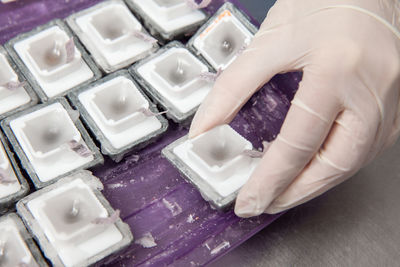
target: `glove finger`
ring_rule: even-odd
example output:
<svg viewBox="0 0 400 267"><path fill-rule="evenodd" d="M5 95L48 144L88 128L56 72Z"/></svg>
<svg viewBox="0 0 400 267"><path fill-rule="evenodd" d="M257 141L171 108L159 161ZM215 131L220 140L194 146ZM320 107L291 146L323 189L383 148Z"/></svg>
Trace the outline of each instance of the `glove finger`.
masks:
<svg viewBox="0 0 400 267"><path fill-rule="evenodd" d="M299 89L293 101L286 118L282 127L281 132L265 154L249 180L240 191L236 201L235 211L238 216L245 217L255 216L261 214L279 194L281 194L292 181L302 170L321 146L323 141L326 137L340 109L339 100L328 93L334 91L327 88L318 88L314 83L314 79L305 72Z"/></svg>
<svg viewBox="0 0 400 267"><path fill-rule="evenodd" d="M318 196L347 179L360 169L369 150L375 138L375 133L369 129L374 127L378 127L378 123L374 123L371 127L363 127L360 129L359 124L355 122L360 120L350 111L344 111L339 117L334 125L322 147L307 166L283 193L277 197L265 211L267 213L277 213L303 203ZM355 135L356 131L359 134ZM359 138L363 136L366 138Z"/></svg>
<svg viewBox="0 0 400 267"><path fill-rule="evenodd" d="M256 91L278 73L292 70L291 61L295 61L295 56L289 54L291 53L287 46L291 42L289 35L283 26L265 34L259 37L261 30L256 34L248 48L241 54L237 58L226 70L222 72L215 83L213 88L200 106L193 120L189 133L189 137L191 138L218 125L230 122L240 109Z"/></svg>

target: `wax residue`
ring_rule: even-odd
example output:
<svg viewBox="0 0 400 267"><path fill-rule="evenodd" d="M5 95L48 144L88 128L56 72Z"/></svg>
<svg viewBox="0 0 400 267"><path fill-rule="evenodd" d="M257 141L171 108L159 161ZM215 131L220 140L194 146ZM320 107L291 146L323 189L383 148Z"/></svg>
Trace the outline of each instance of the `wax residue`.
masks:
<svg viewBox="0 0 400 267"><path fill-rule="evenodd" d="M188 223L193 223L195 221L194 216L193 214L189 214L189 215L186 221Z"/></svg>
<svg viewBox="0 0 400 267"><path fill-rule="evenodd" d="M230 247L230 242L226 241L223 242L217 246L212 250L211 250L210 254L213 255L218 253L222 250Z"/></svg>
<svg viewBox="0 0 400 267"><path fill-rule="evenodd" d="M172 203L168 201L164 198L162 200L164 205L170 210L173 216L175 216L181 213L182 211L182 209L176 202Z"/></svg>
<svg viewBox="0 0 400 267"><path fill-rule="evenodd" d="M109 184L106 186L110 189L113 189L125 187L127 186L121 181L121 182L110 184Z"/></svg>
<svg viewBox="0 0 400 267"><path fill-rule="evenodd" d="M146 233L141 238L136 240L135 243L140 245L145 248L151 248L157 246L157 243L156 243L154 238L150 232Z"/></svg>

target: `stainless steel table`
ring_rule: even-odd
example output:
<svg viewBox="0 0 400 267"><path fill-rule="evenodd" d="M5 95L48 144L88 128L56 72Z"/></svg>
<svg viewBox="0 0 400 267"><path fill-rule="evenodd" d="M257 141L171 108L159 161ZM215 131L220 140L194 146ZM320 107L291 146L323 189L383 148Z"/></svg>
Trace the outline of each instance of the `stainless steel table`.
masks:
<svg viewBox="0 0 400 267"><path fill-rule="evenodd" d="M242 245L211 266L400 266L400 141L395 146L386 152L380 157L349 180L333 189L320 197L289 211L275 222Z"/></svg>
<svg viewBox="0 0 400 267"><path fill-rule="evenodd" d="M370 165L360 171L352 178L318 198L289 211L275 222L211 266L215 267L226 266L361 266L400 266L400 141L394 147L387 151ZM267 8L270 2L254 0L242 2L253 12L260 20L265 12L262 7Z"/></svg>

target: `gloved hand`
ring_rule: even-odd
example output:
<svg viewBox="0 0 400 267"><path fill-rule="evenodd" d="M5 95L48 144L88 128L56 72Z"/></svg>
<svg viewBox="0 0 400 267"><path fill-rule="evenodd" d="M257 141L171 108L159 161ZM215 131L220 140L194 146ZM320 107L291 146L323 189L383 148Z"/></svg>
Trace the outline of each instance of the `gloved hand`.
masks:
<svg viewBox="0 0 400 267"><path fill-rule="evenodd" d="M303 78L278 136L264 155L260 163L237 197L235 211L238 216L249 217L265 213L276 213L308 201L347 179L398 138L400 127L399 97L400 91L400 66L399 1L393 0L278 0L269 12L259 31L249 46L221 75L194 118L189 135L193 137L217 125L230 122L251 95L276 74L296 70L303 70Z"/></svg>

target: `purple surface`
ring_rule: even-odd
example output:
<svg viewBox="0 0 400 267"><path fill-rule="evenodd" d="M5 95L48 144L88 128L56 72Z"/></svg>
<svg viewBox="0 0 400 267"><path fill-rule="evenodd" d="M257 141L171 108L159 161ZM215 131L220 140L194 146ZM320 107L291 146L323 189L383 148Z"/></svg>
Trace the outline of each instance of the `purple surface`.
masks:
<svg viewBox="0 0 400 267"><path fill-rule="evenodd" d="M93 170L95 175L101 178L105 186L104 194L114 208L121 210L121 216L131 227L134 236L137 241L150 232L156 245L150 248L134 243L113 262L112 266L161 266L171 264L175 266L193 266L204 265L227 253L273 221L279 216L264 215L249 219L240 219L231 211L223 213L212 210L195 189L181 178L177 170L165 159L160 156L160 149L188 132L172 122L170 129L158 142L147 147L136 155L127 156L123 161L117 164L107 159L105 165ZM278 133L301 77L300 73L291 73L275 77L246 104L231 124L234 128L253 143L256 147L260 147L263 140L272 141ZM0 43L4 42L20 33L27 31L54 18L63 18L76 11L92 5L100 0L22 0L15 3L4 5L0 3ZM213 13L223 1L214 1L209 10Z"/></svg>

